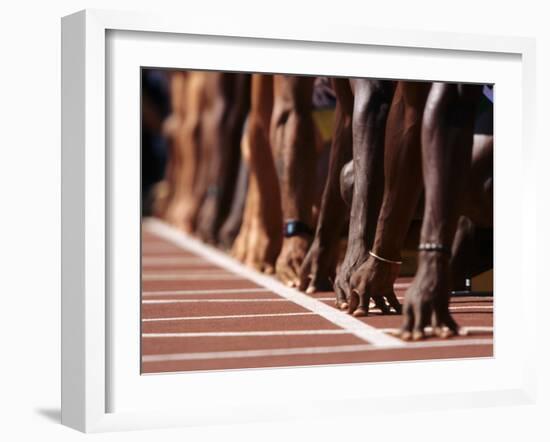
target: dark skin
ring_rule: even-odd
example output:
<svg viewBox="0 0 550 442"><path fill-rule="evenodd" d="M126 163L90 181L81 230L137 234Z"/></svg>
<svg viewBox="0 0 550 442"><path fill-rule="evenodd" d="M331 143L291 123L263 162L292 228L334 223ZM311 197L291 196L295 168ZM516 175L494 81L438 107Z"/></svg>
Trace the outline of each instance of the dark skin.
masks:
<svg viewBox="0 0 550 442"><path fill-rule="evenodd" d="M312 116L312 97L314 77L283 75L275 75L274 80L274 100L270 131L270 136L275 156L280 185L283 221L299 220L312 228L313 222L312 208L314 200L316 148L316 135L314 122ZM276 263L276 272L279 279L290 286L297 286L299 282L300 269L312 239L307 235L298 235L283 239L282 248Z"/></svg>
<svg viewBox="0 0 550 442"><path fill-rule="evenodd" d="M410 223L414 216L423 184L420 171L421 151L420 142L423 112L427 96L431 87L429 83L400 82L397 88L388 121L386 141L385 164L385 173L386 177L384 199L377 228L373 249L377 255L394 260L400 260L400 251L410 232ZM465 276L472 276L491 267L493 263L489 260L473 259L472 253L468 250L467 243L480 227L486 228L492 226L492 136L476 135L474 139L474 153L471 165L467 171L469 183L461 210L467 216L455 235L451 265L454 277L453 289L462 289ZM369 300L383 295L398 313L399 305L393 293L393 284L397 276L398 266L371 257L352 277L353 293L348 311L359 317L368 313ZM381 302L376 302L383 312L389 312L388 306ZM342 182L346 182L347 192L352 184L343 177Z"/></svg>
<svg viewBox="0 0 550 442"><path fill-rule="evenodd" d="M481 93L481 86L474 85L434 83L427 98L422 127L422 164L425 193L425 207L420 242L440 244L450 250L456 230L460 213L465 204L464 198L467 190L467 179L472 157L473 131L476 106ZM435 334L444 337L458 333L458 326L449 313L449 298L451 281L450 256L446 253L430 251L420 251L418 270L411 286L406 292L404 308L404 322L400 332L401 339L419 340L425 337L424 328L431 324Z"/></svg>
<svg viewBox="0 0 550 442"><path fill-rule="evenodd" d="M353 195L353 184L354 176L353 159L345 164L342 168L340 172L340 194L342 199L346 204L349 209L352 203Z"/></svg>
<svg viewBox="0 0 550 442"><path fill-rule="evenodd" d="M344 259L336 278L334 286L337 306L343 309L348 308L348 300L352 297L350 279L355 270L361 266L367 259L369 250L373 240L384 188L383 162L384 151L386 122L395 86L394 82L388 81L357 79L352 82L354 93L354 102L352 128L353 135L354 183L349 226L348 245Z"/></svg>
<svg viewBox="0 0 550 442"><path fill-rule="evenodd" d="M425 102L431 83L399 82L392 103L386 127L384 170L385 180L382 206L376 228L376 233L372 249L376 255L392 261L400 261L400 252L406 238L407 232L417 206L422 187L420 155L420 139L422 119ZM385 314L390 311L384 300L385 297L396 312L402 311L393 291L393 285L400 266L375 259L371 255L351 276L349 295L339 300L341 308L356 316L363 316L368 313L369 303L371 297Z"/></svg>
<svg viewBox="0 0 550 442"><path fill-rule="evenodd" d="M230 249L238 234L243 221L247 195L249 178L249 173L248 166L242 157L239 167L239 171L230 213L224 223L219 233L219 246L225 249Z"/></svg>
<svg viewBox="0 0 550 442"><path fill-rule="evenodd" d="M352 158L352 126L353 96L348 79L333 79L332 83L337 99L335 114L335 127L331 145L328 174L322 197L319 217L314 239L301 267L299 289L308 293L312 293L331 289L338 257L338 247L339 237L347 217L341 215L349 211L339 190L340 171L346 162Z"/></svg>
<svg viewBox="0 0 550 442"><path fill-rule="evenodd" d="M464 210L458 222L457 230L454 238L450 263L451 269L451 284L452 290L465 290L465 277L473 277L493 267L492 253L486 252L491 245L493 218L493 135L474 135L472 159L472 164L468 181L468 199Z"/></svg>
<svg viewBox="0 0 550 442"><path fill-rule="evenodd" d="M202 142L211 144L209 149L212 153L207 171L208 175L207 191L198 215L197 233L200 238L209 243L218 243L218 233L230 211L238 175L241 152L240 145L242 128L249 109L250 76L245 74L218 73L209 77L207 88L204 118L205 135Z"/></svg>

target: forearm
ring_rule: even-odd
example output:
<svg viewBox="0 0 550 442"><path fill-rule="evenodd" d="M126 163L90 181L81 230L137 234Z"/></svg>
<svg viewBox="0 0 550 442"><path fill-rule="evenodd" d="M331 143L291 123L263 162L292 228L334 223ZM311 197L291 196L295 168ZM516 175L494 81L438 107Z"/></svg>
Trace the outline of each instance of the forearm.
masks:
<svg viewBox="0 0 550 442"><path fill-rule="evenodd" d="M385 171L385 184L383 201L378 222L373 248L374 253L388 259L399 261L401 249L404 243L412 218L417 207L422 189L421 151L420 140L423 114L426 98L430 87L430 83L415 83L401 82L397 88L387 124L384 167Z"/></svg>
<svg viewBox="0 0 550 442"><path fill-rule="evenodd" d="M355 99L353 120L354 187L350 218L349 246L364 254L371 246L373 239L383 194L384 176L382 167L384 151L385 129L391 96L387 82L379 82L369 81L355 86Z"/></svg>

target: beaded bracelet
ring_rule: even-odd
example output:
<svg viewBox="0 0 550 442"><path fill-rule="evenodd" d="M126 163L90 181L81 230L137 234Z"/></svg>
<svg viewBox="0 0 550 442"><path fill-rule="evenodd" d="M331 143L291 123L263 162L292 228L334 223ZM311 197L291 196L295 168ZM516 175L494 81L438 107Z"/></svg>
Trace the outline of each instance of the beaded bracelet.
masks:
<svg viewBox="0 0 550 442"><path fill-rule="evenodd" d="M435 252L439 252L450 255L451 253L448 247L444 246L443 244L435 243L420 243L417 250L422 251Z"/></svg>

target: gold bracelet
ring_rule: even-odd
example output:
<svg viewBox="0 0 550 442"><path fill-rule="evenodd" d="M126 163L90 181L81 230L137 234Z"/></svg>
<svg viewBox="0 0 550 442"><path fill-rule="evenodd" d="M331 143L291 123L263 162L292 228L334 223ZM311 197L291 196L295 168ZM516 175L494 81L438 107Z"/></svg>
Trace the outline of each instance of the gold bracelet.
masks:
<svg viewBox="0 0 550 442"><path fill-rule="evenodd" d="M401 265L402 263L402 261L395 261L383 258L375 254L371 251L369 251L369 254L375 258L383 262L385 262L397 265Z"/></svg>

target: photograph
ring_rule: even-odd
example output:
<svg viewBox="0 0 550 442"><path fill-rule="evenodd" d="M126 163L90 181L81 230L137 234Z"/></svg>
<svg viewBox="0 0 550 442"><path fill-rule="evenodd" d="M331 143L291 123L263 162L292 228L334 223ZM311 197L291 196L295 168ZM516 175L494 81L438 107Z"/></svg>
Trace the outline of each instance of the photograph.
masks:
<svg viewBox="0 0 550 442"><path fill-rule="evenodd" d="M493 357L493 125L494 85L429 81L171 69L141 67L141 371L142 375L196 371L310 366Z"/></svg>

